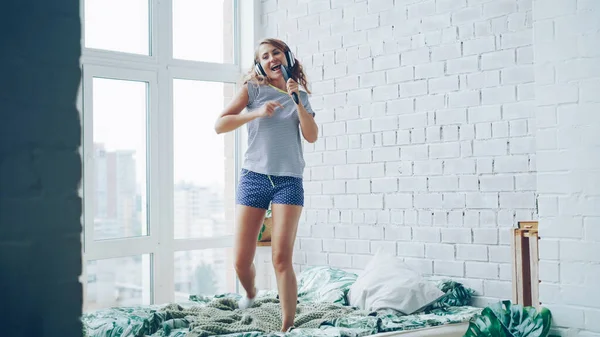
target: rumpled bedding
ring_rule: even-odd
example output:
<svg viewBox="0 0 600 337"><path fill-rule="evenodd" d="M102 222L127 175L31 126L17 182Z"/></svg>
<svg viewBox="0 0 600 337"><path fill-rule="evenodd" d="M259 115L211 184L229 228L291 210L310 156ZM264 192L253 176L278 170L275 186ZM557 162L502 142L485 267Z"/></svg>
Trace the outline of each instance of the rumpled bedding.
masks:
<svg viewBox="0 0 600 337"><path fill-rule="evenodd" d="M430 279L446 294L418 314L404 315L392 310L369 312L348 306L347 294L357 275L329 267L313 267L301 273L298 280L298 313L296 317L296 329L286 333L277 332L281 321L278 298L274 291L260 293L257 302L252 308L241 311L237 307L238 294L221 294L213 297L191 296L188 302L121 308L111 308L83 314L84 337L200 337L217 335L231 337L269 337L278 336L353 337L366 336L382 332L411 330L448 324L468 322L471 318L480 313L482 309L469 306L473 291L452 280L446 279Z"/></svg>

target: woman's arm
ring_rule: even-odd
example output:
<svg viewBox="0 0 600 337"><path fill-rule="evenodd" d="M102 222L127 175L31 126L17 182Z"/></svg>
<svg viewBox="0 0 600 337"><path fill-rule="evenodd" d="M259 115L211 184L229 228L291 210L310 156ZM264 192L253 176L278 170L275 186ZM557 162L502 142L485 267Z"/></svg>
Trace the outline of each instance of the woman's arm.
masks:
<svg viewBox="0 0 600 337"><path fill-rule="evenodd" d="M229 132L234 130L248 122L258 117L259 115L255 113L240 114L243 109L245 108L248 103L248 90L247 86L243 86L233 99L223 111L218 118L214 127L217 134Z"/></svg>
<svg viewBox="0 0 600 337"><path fill-rule="evenodd" d="M313 143L317 141L318 137L318 126L314 118L305 108L301 101L299 99L298 110L301 129L303 136L309 143Z"/></svg>
<svg viewBox="0 0 600 337"><path fill-rule="evenodd" d="M299 103L297 105L299 117L300 125L303 137L310 143L316 142L318 137L318 126L311 113L308 112L304 106L301 99L299 99ZM297 82L290 78L287 82L287 87L289 95L291 96L294 91L300 98L300 95Z"/></svg>

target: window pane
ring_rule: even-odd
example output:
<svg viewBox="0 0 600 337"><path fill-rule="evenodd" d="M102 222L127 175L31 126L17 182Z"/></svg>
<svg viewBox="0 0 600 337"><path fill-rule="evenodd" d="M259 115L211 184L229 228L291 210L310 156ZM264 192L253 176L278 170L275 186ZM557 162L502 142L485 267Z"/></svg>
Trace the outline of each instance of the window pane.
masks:
<svg viewBox="0 0 600 337"><path fill-rule="evenodd" d="M147 83L99 78L93 78L93 115L94 171L94 239L98 240L142 236L148 235L146 204L147 197L146 188L147 184L146 177L146 134L147 96Z"/></svg>
<svg viewBox="0 0 600 337"><path fill-rule="evenodd" d="M221 248L217 249L212 249L189 251L181 251L175 252L175 259L174 263L175 273L175 301L187 301L190 295L212 295L233 292L236 290L236 277L233 265L233 250L230 248Z"/></svg>
<svg viewBox="0 0 600 337"><path fill-rule="evenodd" d="M173 0L173 58L187 60L220 63L234 63L234 21L233 0L212 0L208 1L188 0Z"/></svg>
<svg viewBox="0 0 600 337"><path fill-rule="evenodd" d="M84 15L85 47L113 51L147 55L150 55L150 35L149 0L85 0L84 9Z"/></svg>
<svg viewBox="0 0 600 337"><path fill-rule="evenodd" d="M85 311L89 311L117 306L129 306L146 305L151 304L151 254L144 255L88 261L86 267L87 280L86 293L86 304Z"/></svg>
<svg viewBox="0 0 600 337"><path fill-rule="evenodd" d="M234 88L234 84L175 79L173 83L174 106L174 230L176 239L211 237L232 234L233 230L234 185L233 174L234 137L232 133L217 135L214 130L214 122L224 107L231 99Z"/></svg>

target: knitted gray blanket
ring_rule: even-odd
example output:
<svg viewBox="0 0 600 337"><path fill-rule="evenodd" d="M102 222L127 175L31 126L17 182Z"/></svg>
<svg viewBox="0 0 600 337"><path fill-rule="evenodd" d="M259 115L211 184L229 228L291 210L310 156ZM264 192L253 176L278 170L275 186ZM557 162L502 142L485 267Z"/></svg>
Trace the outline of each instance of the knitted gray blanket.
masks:
<svg viewBox="0 0 600 337"><path fill-rule="evenodd" d="M176 304L167 306L163 309L173 321L183 323L189 327L189 332L185 337L200 337L258 331L267 333L280 331L282 322L279 300L275 298L268 298L258 299L252 307L244 310L239 309L236 301L231 298L220 298L212 301L205 306L199 307L184 308ZM331 322L337 318L344 317L351 313L364 317L370 313L331 303L299 303L297 307L294 327L299 328L319 328L324 322Z"/></svg>

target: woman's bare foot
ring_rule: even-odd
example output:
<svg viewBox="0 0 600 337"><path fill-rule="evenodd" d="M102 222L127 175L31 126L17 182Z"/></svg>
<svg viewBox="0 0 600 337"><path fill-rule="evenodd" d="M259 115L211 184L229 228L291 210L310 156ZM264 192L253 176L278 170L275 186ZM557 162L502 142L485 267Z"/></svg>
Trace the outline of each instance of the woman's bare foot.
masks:
<svg viewBox="0 0 600 337"><path fill-rule="evenodd" d="M283 327L282 325L282 330L280 331L286 333L289 332L295 328L293 325L287 326L286 328L285 324Z"/></svg>

